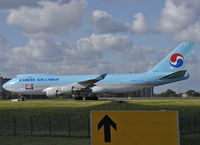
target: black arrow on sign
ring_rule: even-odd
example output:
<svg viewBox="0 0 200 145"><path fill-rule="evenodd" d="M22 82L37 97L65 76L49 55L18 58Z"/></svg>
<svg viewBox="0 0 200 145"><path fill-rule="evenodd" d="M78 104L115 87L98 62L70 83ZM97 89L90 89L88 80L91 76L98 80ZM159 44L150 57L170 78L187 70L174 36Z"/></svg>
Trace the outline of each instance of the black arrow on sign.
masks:
<svg viewBox="0 0 200 145"><path fill-rule="evenodd" d="M113 122L113 120L107 115L105 115L103 119L99 122L98 126L98 130L99 130L103 127L101 126L104 126L104 138L105 142L111 142L111 134L110 129L111 125L115 130L117 130L117 126L115 122Z"/></svg>

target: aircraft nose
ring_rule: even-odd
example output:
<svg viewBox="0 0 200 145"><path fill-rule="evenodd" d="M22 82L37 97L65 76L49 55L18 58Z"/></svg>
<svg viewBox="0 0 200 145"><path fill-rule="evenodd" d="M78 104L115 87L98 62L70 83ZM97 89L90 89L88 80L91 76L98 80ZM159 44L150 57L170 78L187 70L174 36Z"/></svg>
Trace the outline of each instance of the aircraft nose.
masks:
<svg viewBox="0 0 200 145"><path fill-rule="evenodd" d="M9 91L7 83L4 83L2 87L4 87L2 88L6 90Z"/></svg>

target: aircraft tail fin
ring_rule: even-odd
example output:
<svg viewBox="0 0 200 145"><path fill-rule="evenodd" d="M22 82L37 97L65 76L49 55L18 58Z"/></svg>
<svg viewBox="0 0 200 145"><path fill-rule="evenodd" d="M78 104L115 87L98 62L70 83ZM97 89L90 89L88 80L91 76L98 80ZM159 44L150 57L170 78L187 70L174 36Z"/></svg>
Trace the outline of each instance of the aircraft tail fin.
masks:
<svg viewBox="0 0 200 145"><path fill-rule="evenodd" d="M189 56L194 44L194 42L183 42L180 44L170 53L159 63L149 72L175 72L184 70L186 65L188 61Z"/></svg>

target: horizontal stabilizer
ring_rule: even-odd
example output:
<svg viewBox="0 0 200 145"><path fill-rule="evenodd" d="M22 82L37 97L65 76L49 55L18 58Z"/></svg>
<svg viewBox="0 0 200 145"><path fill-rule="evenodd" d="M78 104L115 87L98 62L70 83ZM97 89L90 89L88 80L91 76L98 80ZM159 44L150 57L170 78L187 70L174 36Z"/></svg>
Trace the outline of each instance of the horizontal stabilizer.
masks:
<svg viewBox="0 0 200 145"><path fill-rule="evenodd" d="M164 79L174 79L179 78L184 76L187 71L188 70L182 70L184 71L180 71L173 73L172 73L163 77L159 78L159 80Z"/></svg>

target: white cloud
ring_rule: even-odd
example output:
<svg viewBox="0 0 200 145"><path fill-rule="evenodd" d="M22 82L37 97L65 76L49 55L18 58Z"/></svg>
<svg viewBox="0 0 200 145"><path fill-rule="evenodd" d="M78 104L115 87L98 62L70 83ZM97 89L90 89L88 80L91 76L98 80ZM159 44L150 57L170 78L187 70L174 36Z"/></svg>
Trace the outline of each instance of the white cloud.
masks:
<svg viewBox="0 0 200 145"><path fill-rule="evenodd" d="M24 46L14 47L9 49L4 55L7 55L7 62L3 69L17 74L22 73L36 73L43 72L41 73L54 72L62 72L66 71L67 62L65 62L67 56L71 56L72 60L77 60L72 55L67 53L66 49L69 47L63 47L60 43L56 43L55 40L56 36L60 36L70 31L75 29L81 25L83 16L84 16L86 10L87 2L84 0L72 0L67 3L61 0L59 1L40 1L37 6L32 7L24 6L17 9L13 9L9 10L9 14L7 20L8 24L17 26L21 28L23 33L29 38L28 43ZM68 62L73 62L69 59L67 59Z"/></svg>
<svg viewBox="0 0 200 145"><path fill-rule="evenodd" d="M21 6L26 6L24 5L33 6L37 5L37 2L40 0L13 0L15 1L11 0L5 0L7 1L1 0L0 3L0 8L6 9L9 8L19 8Z"/></svg>
<svg viewBox="0 0 200 145"><path fill-rule="evenodd" d="M64 58L66 63L67 62L71 65L73 61L73 65L82 66L83 66L86 64L91 64L87 66L90 66L91 68L89 69L93 69L97 67L95 66L98 65L105 61L104 58L105 53L109 53L109 51L113 53L123 51L123 49L126 49L132 46L132 41L126 36L122 35L102 34L93 34L89 37L85 37L78 40L72 44L68 44L68 46L66 47L64 47L65 53L66 51L65 56ZM110 59L112 58L114 57L110 57ZM99 69L100 68L96 69L99 70Z"/></svg>
<svg viewBox="0 0 200 145"><path fill-rule="evenodd" d="M193 24L190 25L186 28L181 31L174 33L173 38L173 40L178 41L176 42L187 41L194 41L200 43L200 22L195 22L197 23Z"/></svg>
<svg viewBox="0 0 200 145"><path fill-rule="evenodd" d="M163 8L161 13L161 17L158 24L155 29L160 32L171 33L172 35L172 37L175 42L190 41L194 41L200 43L200 21L199 17L200 11L200 1L198 0L166 0L165 7L166 8Z"/></svg>
<svg viewBox="0 0 200 145"><path fill-rule="evenodd" d="M23 73L38 73L40 72L45 73L49 72L54 73L68 74L89 73L93 73L104 72L107 67L108 69L108 61L104 60L104 52L106 51L119 52L132 46L132 42L127 36L121 35L101 34L97 35L93 34L89 37L85 37L78 40L74 42L68 42L56 43L50 39L41 39L31 38L26 46L22 47L17 47L9 48L9 51L4 52L7 61L4 65L4 70L10 70L15 69L16 74Z"/></svg>
<svg viewBox="0 0 200 145"><path fill-rule="evenodd" d="M194 0L189 2L190 1L185 0L179 1L181 0L166 0L165 7L166 8L162 9L161 16L159 23L159 24L156 28L158 31L163 32L172 32L176 31L181 30L186 26L191 23L195 21L195 20L198 16L196 12L195 14L196 10L195 7L189 7L194 4L193 3Z"/></svg>
<svg viewBox="0 0 200 145"><path fill-rule="evenodd" d="M38 6L38 2L42 0L1 0L0 3L0 8L5 9L18 8L22 6L28 6L33 7ZM71 0L59 0L62 2L68 2ZM59 1L57 0L44 0L47 1Z"/></svg>
<svg viewBox="0 0 200 145"><path fill-rule="evenodd" d="M93 34L89 37L86 37L79 40L73 45L72 49L67 49L69 54L68 59L79 58L79 60L73 60L75 65L76 62L79 66L82 62L84 67L86 62L89 62L90 64L91 65L87 66L89 71L100 72L117 73L142 72L147 71L153 67L158 61L168 53L156 48L146 47L138 47L133 45L133 41L127 36L123 35L103 34ZM101 68L97 68L97 66L100 64ZM86 71L84 71L84 73L89 73ZM94 71L97 70L99 71Z"/></svg>
<svg viewBox="0 0 200 145"><path fill-rule="evenodd" d="M66 42L58 43L52 42L48 39L44 40L38 39L30 39L29 43L24 47L15 47L11 49L7 52L8 54L6 65L4 66L4 70L12 70L11 72L18 74L21 73L49 73L47 72L58 74L82 74L105 73L103 72L112 73L118 73L139 72L146 71L149 66L154 64L149 56L155 55L155 49L151 48L144 48L133 46L133 41L129 39L129 37L124 35L102 34L92 34L91 36L82 38L74 42ZM140 59L145 58L147 59Z"/></svg>
<svg viewBox="0 0 200 145"><path fill-rule="evenodd" d="M139 34L143 34L147 32L148 30L148 26L143 14L142 13L138 13L134 15L135 20L133 21L132 28L134 33Z"/></svg>
<svg viewBox="0 0 200 145"><path fill-rule="evenodd" d="M123 32L128 30L129 28L126 24L122 23L115 22L112 18L112 16L105 11L100 10L96 10L94 11L93 11L91 15L89 17L89 21L93 27L94 27L98 30L97 31L104 33L115 32Z"/></svg>
<svg viewBox="0 0 200 145"><path fill-rule="evenodd" d="M62 54L62 49L59 48L59 45L55 44L51 39L32 39L32 37L29 41L29 43L24 47L13 47L11 51L12 51L13 55L18 56L23 56L24 58L31 59L37 59L39 61L49 61L47 60L55 61L60 59L61 58L56 56L60 56L58 55Z"/></svg>
<svg viewBox="0 0 200 145"><path fill-rule="evenodd" d="M46 35L46 34L55 36L56 35L65 33L70 31L71 30L80 26L82 21L83 16L84 16L87 3L85 0L72 0L68 3L63 3L60 1L54 2L46 1L42 1L38 2L39 7L29 7L25 6L21 7L18 9L12 9L9 11L9 15L7 19L7 24L21 27L24 31L24 33L28 35L29 37Z"/></svg>
<svg viewBox="0 0 200 145"><path fill-rule="evenodd" d="M11 44L6 41L6 39L0 36L0 62L1 66L5 64L7 60L7 58L8 56L7 57L8 53L7 53L12 46Z"/></svg>
<svg viewBox="0 0 200 145"><path fill-rule="evenodd" d="M97 51L114 50L120 50L124 48L130 47L132 44L131 40L127 37L129 36L121 35L103 34L95 35L97 34L93 34L89 37L81 38L81 39L77 41L77 48L80 50L84 50L82 51L88 50Z"/></svg>
<svg viewBox="0 0 200 145"><path fill-rule="evenodd" d="M134 19L132 25L132 27L130 23L121 22L117 22L113 20L112 15L109 14L105 11L99 10L95 10L97 11L93 11L91 15L89 17L89 21L94 28L99 32L103 33L107 33L124 32L129 32L139 34L143 34L147 32L148 30L148 26L144 16L142 13L138 13L134 15Z"/></svg>
<svg viewBox="0 0 200 145"><path fill-rule="evenodd" d="M7 42L5 38L0 36L0 48L3 52L4 51L12 46L11 45L11 44Z"/></svg>
<svg viewBox="0 0 200 145"><path fill-rule="evenodd" d="M93 34L89 37L82 38L75 43L71 49L71 47L67 49L69 56L67 56L67 59L71 59L73 63L88 68L84 70L84 73L89 73L94 71L94 73L102 72L113 73L120 73L139 72L143 72L148 70L154 66L164 56L162 55L167 53L155 48L147 47L138 47L133 45L133 41L127 36L123 35L103 34ZM72 58L80 58L77 60ZM86 66L84 65L90 63Z"/></svg>

